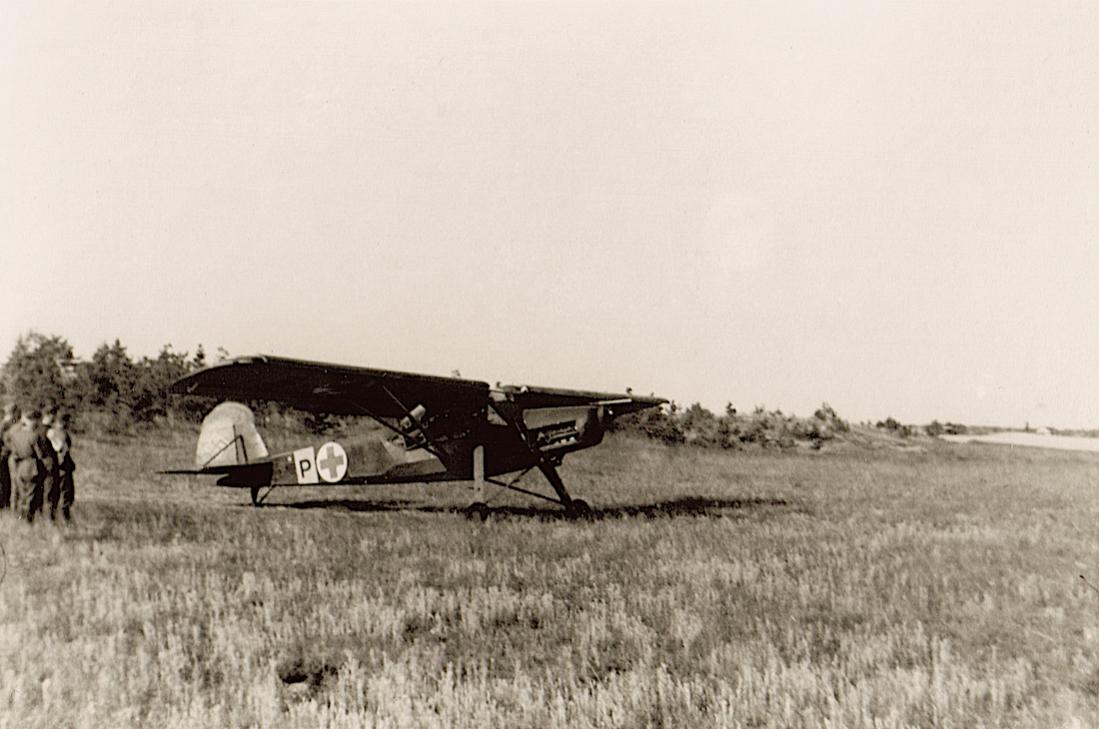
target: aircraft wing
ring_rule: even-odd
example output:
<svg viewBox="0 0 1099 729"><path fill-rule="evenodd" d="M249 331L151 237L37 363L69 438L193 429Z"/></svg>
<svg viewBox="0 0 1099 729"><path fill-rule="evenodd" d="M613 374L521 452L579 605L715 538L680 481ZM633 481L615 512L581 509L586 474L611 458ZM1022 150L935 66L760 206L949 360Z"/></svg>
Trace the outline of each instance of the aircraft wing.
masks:
<svg viewBox="0 0 1099 729"><path fill-rule="evenodd" d="M665 399L651 396L640 396L629 393L610 393L551 388L508 385L501 389L522 409L550 408L578 406L602 406L610 417L615 417L661 405L669 401Z"/></svg>
<svg viewBox="0 0 1099 729"><path fill-rule="evenodd" d="M486 382L357 367L261 355L237 358L212 366L179 379L169 388L172 393L238 400L274 400L303 410L341 415L370 415L376 417L401 417L419 404L431 412L461 408L477 409L489 399L489 387Z"/></svg>

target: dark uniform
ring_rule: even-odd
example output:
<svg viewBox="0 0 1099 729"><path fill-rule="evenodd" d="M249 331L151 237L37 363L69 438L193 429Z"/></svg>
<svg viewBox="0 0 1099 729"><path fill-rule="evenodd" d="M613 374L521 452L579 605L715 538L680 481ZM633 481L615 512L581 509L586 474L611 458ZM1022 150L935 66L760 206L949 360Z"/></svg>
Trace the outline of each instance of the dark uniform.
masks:
<svg viewBox="0 0 1099 729"><path fill-rule="evenodd" d="M42 494L39 503L39 511L44 511L47 501L57 488L60 463L57 453L47 435L49 428L53 421L53 415L51 411L41 418L36 428L39 445L42 450L45 469L45 474L42 485ZM50 518L53 519L57 518L55 512L51 509Z"/></svg>
<svg viewBox="0 0 1099 729"><path fill-rule="evenodd" d="M59 505L65 521L71 521L71 510L74 500L74 478L75 464L71 456L72 440L68 428L69 418L63 413L54 422L47 432L47 436L55 451L58 463L57 476L53 487L49 493L50 513L51 519L56 518L56 512Z"/></svg>
<svg viewBox="0 0 1099 729"><path fill-rule="evenodd" d="M51 444L42 431L36 417L25 415L19 426L9 429L7 436L8 445L11 451L9 462L12 479L12 499L18 512L31 523L42 506L44 492L53 486L53 472L56 468L56 455Z"/></svg>
<svg viewBox="0 0 1099 729"><path fill-rule="evenodd" d="M18 425L20 417L19 409L15 406L10 406L5 409L4 419L0 423L0 510L12 508L12 478L8 463L11 453L8 444L7 433L9 429Z"/></svg>

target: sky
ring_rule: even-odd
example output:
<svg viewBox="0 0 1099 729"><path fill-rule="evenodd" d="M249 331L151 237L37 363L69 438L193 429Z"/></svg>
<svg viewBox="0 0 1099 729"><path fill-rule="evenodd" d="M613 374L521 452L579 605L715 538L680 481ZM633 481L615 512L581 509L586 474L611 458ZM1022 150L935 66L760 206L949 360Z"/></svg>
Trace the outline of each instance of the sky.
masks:
<svg viewBox="0 0 1099 729"><path fill-rule="evenodd" d="M714 408L766 406L807 416L825 400L847 419L1099 427L1099 7L1093 2L809 2L803 3L541 2L341 3L319 2L8 2L0 4L0 354L30 330L65 336L81 358L117 337L135 357L174 349L261 353L505 382L649 393Z"/></svg>

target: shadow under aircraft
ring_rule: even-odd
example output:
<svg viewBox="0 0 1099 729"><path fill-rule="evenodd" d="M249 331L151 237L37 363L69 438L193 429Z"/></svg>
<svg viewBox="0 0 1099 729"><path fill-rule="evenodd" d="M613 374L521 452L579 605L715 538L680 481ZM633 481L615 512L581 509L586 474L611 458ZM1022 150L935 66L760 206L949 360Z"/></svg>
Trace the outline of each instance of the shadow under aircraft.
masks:
<svg viewBox="0 0 1099 729"><path fill-rule="evenodd" d="M513 517L546 520L612 520L628 518L650 519L686 517L715 517L746 516L753 512L798 509L787 500L776 498L739 498L725 499L694 497L681 497L645 504L628 504L593 508L581 515L562 510L535 506L500 505L473 514L466 509L449 506L421 504L405 500L362 500L356 499L312 500L270 505L278 508L301 509L330 509L354 512L389 512L410 511L422 513L463 513L485 519L489 517Z"/></svg>

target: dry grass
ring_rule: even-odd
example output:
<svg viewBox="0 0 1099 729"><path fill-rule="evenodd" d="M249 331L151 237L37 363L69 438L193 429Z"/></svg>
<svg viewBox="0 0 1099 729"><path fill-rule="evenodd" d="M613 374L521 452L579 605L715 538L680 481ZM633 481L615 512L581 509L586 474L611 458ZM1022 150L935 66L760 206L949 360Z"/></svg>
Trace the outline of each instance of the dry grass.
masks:
<svg viewBox="0 0 1099 729"><path fill-rule="evenodd" d="M490 523L469 522L453 510L469 501L469 492L452 486L275 491L275 508L252 509L245 493L149 474L158 467L189 462L192 433L111 442L86 439L78 445L78 523L67 529L0 519L9 570L0 590L0 727L317 727L402 726L597 727L1042 727L1095 725L1097 707L1097 565L1097 456L945 444L914 453L888 449L792 454L727 454L620 440L570 458L565 478L598 508L593 521L560 520L553 510L506 495Z"/></svg>

